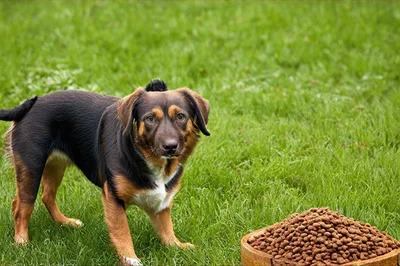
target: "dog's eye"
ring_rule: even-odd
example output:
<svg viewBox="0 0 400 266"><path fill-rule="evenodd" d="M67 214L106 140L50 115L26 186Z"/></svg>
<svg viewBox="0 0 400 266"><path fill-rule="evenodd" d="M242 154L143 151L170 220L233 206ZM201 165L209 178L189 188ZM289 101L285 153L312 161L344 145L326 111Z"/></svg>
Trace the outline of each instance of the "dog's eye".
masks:
<svg viewBox="0 0 400 266"><path fill-rule="evenodd" d="M176 116L176 117L178 120L182 120L185 119L185 115L182 113L178 113Z"/></svg>
<svg viewBox="0 0 400 266"><path fill-rule="evenodd" d="M147 120L149 122L154 122L155 118L155 116L154 115L150 115L146 117L145 120Z"/></svg>

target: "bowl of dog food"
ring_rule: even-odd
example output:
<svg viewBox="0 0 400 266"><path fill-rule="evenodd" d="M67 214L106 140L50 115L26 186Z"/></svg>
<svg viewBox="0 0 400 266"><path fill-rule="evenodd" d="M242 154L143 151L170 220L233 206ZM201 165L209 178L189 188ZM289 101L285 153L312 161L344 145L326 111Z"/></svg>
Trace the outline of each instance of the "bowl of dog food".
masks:
<svg viewBox="0 0 400 266"><path fill-rule="evenodd" d="M325 208L313 208L300 214L294 214L282 221L271 226L254 231L243 237L241 243L241 261L243 266L315 266L330 265L353 266L357 265L370 266L395 266L400 265L400 242L386 233L367 223L362 223Z"/></svg>

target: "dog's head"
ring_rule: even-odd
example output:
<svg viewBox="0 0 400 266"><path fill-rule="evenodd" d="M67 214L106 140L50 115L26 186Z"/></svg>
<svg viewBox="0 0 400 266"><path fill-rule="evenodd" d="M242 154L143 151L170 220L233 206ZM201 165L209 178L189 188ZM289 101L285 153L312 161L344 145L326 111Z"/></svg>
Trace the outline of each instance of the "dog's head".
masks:
<svg viewBox="0 0 400 266"><path fill-rule="evenodd" d="M146 158L155 160L164 159L183 158L183 161L191 153L195 146L201 131L205 135L211 135L206 127L208 120L209 109L210 109L208 101L196 93L187 88L183 88L172 91L168 91L165 83L160 80L154 80L143 89L140 88L130 95L121 99L118 103L118 117L122 123L125 136L132 135L139 148Z"/></svg>

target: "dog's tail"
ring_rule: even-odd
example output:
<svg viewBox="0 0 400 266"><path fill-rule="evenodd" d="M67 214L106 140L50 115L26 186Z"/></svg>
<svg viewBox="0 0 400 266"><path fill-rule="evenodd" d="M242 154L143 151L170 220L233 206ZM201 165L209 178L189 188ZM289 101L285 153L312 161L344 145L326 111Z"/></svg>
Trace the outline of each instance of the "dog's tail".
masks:
<svg viewBox="0 0 400 266"><path fill-rule="evenodd" d="M0 120L9 121L20 121L28 112L37 100L37 96L35 96L35 97L25 101L25 102L18 106L8 110L0 110Z"/></svg>

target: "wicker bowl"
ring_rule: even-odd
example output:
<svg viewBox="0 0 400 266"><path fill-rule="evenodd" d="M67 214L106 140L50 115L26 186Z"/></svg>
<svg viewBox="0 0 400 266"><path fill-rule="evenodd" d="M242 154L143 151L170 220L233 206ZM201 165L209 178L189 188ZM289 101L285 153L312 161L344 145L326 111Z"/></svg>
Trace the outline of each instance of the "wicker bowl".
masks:
<svg viewBox="0 0 400 266"><path fill-rule="evenodd" d="M283 259L276 260L270 255L264 252L255 249L249 245L247 241L252 235L257 234L264 232L266 228L263 228L252 232L243 237L241 241L241 264L244 266L294 266L299 265L292 261ZM400 249L396 249L391 252L375 258L367 260L357 261L340 265L343 266L396 266L400 265Z"/></svg>

